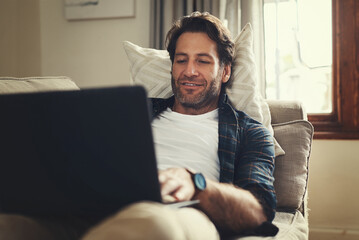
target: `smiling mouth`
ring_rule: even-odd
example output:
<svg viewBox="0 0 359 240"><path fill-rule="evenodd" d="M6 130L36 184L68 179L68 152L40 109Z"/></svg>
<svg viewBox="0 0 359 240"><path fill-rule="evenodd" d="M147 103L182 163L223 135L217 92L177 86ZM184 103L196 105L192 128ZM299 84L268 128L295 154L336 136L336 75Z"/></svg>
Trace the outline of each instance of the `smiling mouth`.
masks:
<svg viewBox="0 0 359 240"><path fill-rule="evenodd" d="M199 86L204 86L202 84L188 83L181 83L181 85L188 86L194 86L192 87Z"/></svg>

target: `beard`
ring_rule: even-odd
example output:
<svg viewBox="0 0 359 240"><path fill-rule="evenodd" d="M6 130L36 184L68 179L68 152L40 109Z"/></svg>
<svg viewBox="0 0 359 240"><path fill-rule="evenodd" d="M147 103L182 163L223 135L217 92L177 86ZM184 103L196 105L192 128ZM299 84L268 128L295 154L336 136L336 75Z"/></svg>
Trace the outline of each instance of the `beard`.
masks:
<svg viewBox="0 0 359 240"><path fill-rule="evenodd" d="M221 90L221 81L222 71L219 71L216 77L210 81L205 83L208 83L209 85L205 85L205 89L198 93L197 94L183 93L180 88L181 84L179 83L183 80L192 81L188 78L174 79L172 74L171 79L172 90L177 101L183 106L187 108L190 108L198 110L211 104L215 101L217 101Z"/></svg>

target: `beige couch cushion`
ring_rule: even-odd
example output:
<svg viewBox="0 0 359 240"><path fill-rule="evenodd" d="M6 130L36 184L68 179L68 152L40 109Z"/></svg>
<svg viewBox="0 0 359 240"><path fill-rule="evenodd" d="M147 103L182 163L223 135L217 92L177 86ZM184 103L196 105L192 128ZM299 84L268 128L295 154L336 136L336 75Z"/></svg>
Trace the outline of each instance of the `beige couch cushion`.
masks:
<svg viewBox="0 0 359 240"><path fill-rule="evenodd" d="M233 238L229 240L307 240L309 231L308 227L308 223L301 213L298 210L293 213L289 213L281 212L277 213L275 218L273 222L279 229L279 231L277 235L273 237L261 237L253 236Z"/></svg>
<svg viewBox="0 0 359 240"><path fill-rule="evenodd" d="M13 93L37 92L40 91L64 90L79 90L78 86L68 77L34 77L22 78L4 77L0 77L0 94Z"/></svg>
<svg viewBox="0 0 359 240"><path fill-rule="evenodd" d="M274 176L275 178L274 186L277 194L277 211L288 211L292 212L297 209L300 209L303 202L307 187L308 171L308 162L310 154L312 139L314 130L312 125L308 121L302 120L287 122L288 123L274 124L273 127L276 138L286 153L285 155L276 157Z"/></svg>
<svg viewBox="0 0 359 240"><path fill-rule="evenodd" d="M292 100L267 100L270 109L271 115L272 124L276 124L281 123L297 120L307 120L307 114L303 105L300 101Z"/></svg>

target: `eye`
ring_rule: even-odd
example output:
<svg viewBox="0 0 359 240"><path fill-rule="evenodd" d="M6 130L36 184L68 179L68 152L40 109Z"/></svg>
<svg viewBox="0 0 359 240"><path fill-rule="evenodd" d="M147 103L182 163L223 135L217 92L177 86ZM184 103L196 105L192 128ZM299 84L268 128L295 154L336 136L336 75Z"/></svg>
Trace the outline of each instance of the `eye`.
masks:
<svg viewBox="0 0 359 240"><path fill-rule="evenodd" d="M198 60L199 63L206 64L210 64L210 62L206 60Z"/></svg>
<svg viewBox="0 0 359 240"><path fill-rule="evenodd" d="M185 63L187 61L184 59L178 59L177 58L176 63L181 64L181 63Z"/></svg>

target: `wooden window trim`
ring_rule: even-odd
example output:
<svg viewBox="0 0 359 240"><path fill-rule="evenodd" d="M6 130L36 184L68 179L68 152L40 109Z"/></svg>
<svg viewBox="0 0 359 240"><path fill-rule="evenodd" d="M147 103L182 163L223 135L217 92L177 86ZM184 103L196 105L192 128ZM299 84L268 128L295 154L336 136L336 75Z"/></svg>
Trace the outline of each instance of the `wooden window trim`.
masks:
<svg viewBox="0 0 359 240"><path fill-rule="evenodd" d="M333 18L333 56L332 75L333 83L332 87L333 91L333 111L329 114L309 114L308 119L313 125L315 130L314 139L359 139L359 1L355 0L332 0Z"/></svg>

